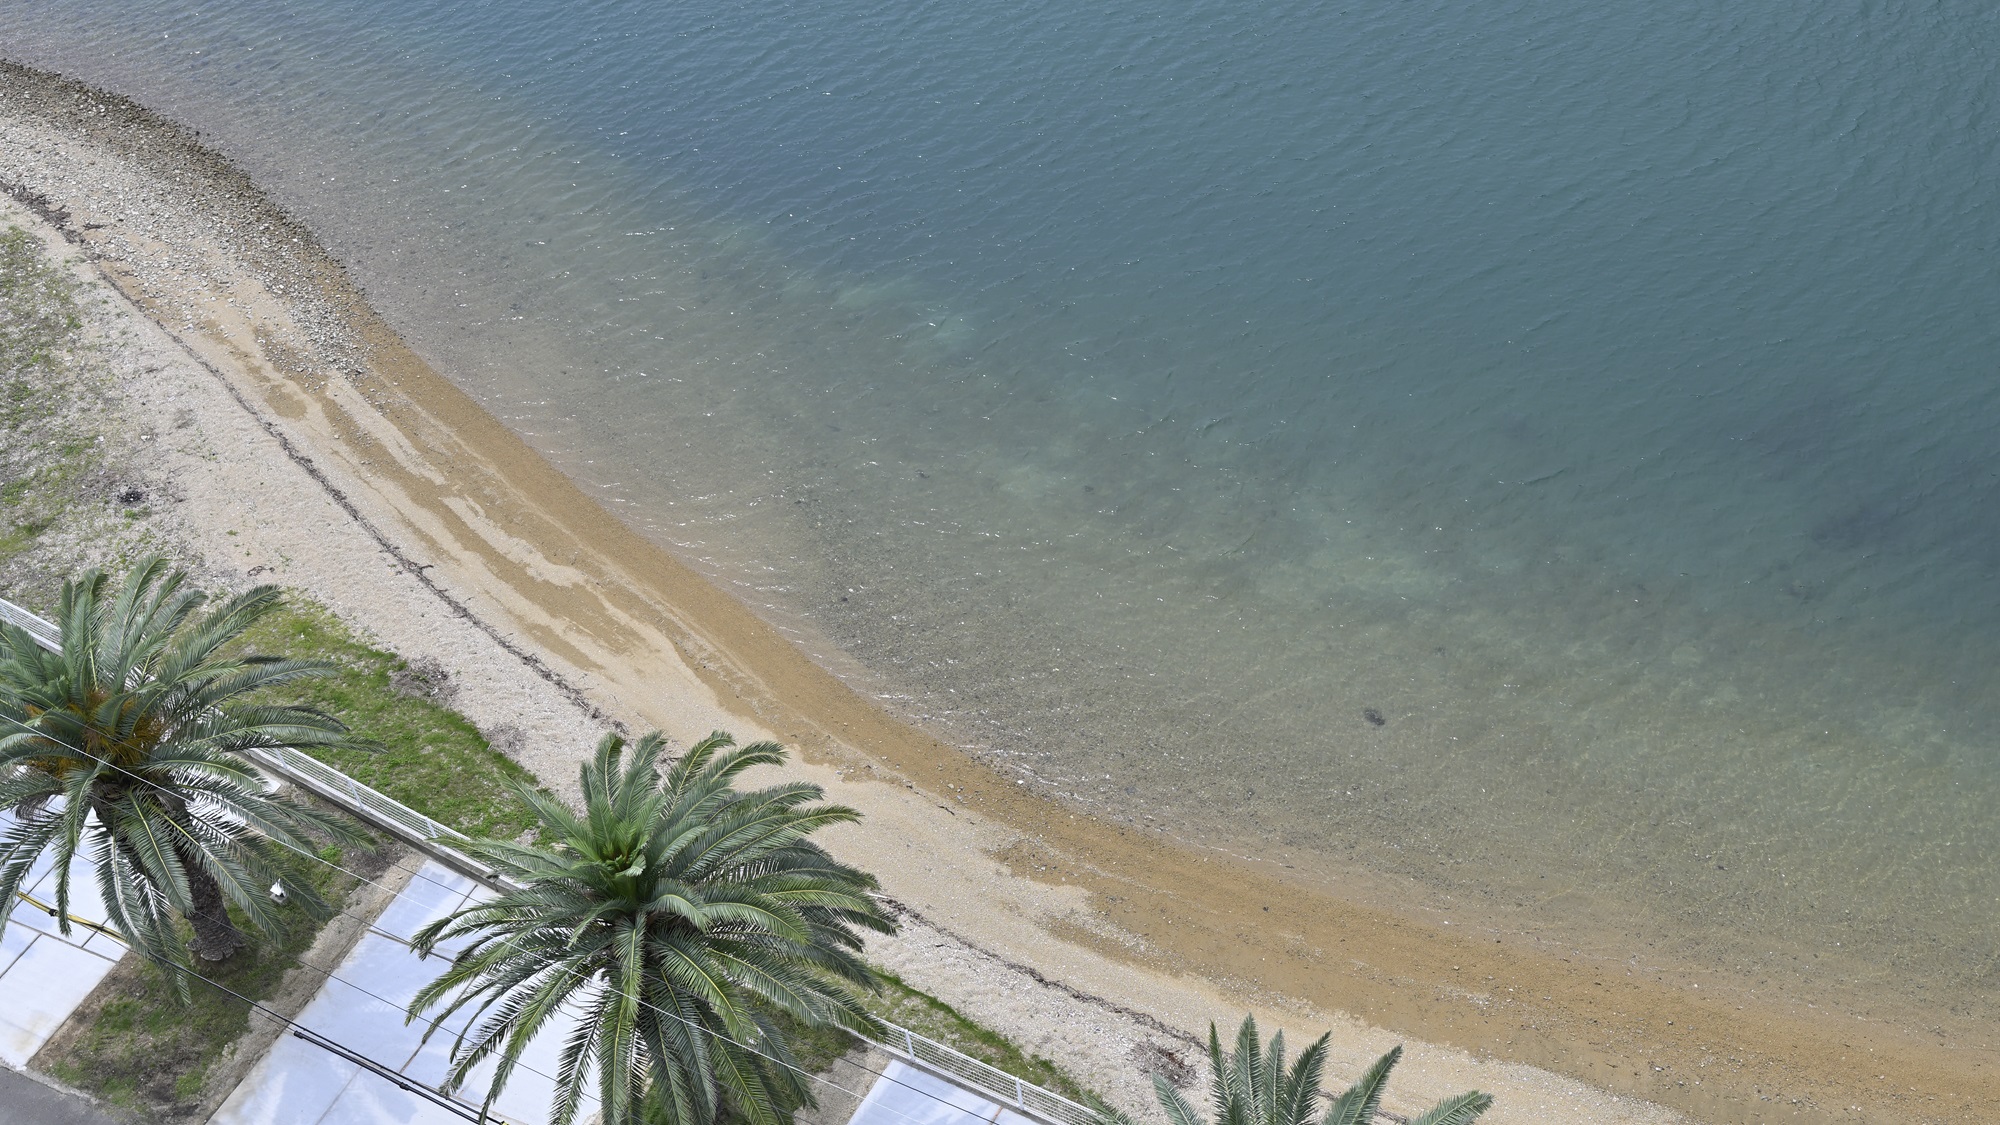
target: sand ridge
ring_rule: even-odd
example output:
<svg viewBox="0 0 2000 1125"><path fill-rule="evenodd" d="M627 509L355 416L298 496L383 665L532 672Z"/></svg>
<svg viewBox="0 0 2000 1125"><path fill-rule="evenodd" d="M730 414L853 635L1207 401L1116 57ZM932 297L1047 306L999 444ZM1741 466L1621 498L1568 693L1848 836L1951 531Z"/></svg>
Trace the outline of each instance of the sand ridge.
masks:
<svg viewBox="0 0 2000 1125"><path fill-rule="evenodd" d="M393 649L441 658L466 688L460 702L481 726L522 729L522 764L561 787L603 722L660 728L684 742L718 726L799 746L803 773L868 815L833 841L844 857L878 872L913 924L873 953L892 968L1073 1071L1131 1110L1150 1101L1133 1052L1141 1042L1187 1054L1190 1037L1249 1008L1296 1033L1335 1028L1335 1075L1349 1074L1393 1042L1414 1036L1390 1100L1403 1113L1475 1084L1500 1097L1488 1121L1666 1122L1681 1110L1705 1120L1973 1121L2000 1118L2000 1061L1938 1050L1917 1035L1720 992L1666 973L1524 947L1325 892L1276 867L1192 848L1163 834L1091 821L994 773L864 699L741 605L609 514L397 338L305 231L184 130L120 99L9 65L0 74L0 182L41 211L156 328L164 381L148 393L198 399L199 439L175 469L210 554L310 590Z"/></svg>

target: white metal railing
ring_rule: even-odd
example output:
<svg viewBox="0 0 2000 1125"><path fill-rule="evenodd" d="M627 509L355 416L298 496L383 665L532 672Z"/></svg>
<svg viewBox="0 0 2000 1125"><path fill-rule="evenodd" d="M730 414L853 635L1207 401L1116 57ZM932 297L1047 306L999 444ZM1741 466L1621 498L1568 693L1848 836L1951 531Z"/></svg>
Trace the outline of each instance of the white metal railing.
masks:
<svg viewBox="0 0 2000 1125"><path fill-rule="evenodd" d="M448 844L469 841L466 835L386 796L337 769L291 747L256 748L246 753L280 774L301 783L399 836L412 835L426 842Z"/></svg>
<svg viewBox="0 0 2000 1125"><path fill-rule="evenodd" d="M24 629L43 649L58 653L61 649L61 631L52 623L4 599L0 599L0 620Z"/></svg>
<svg viewBox="0 0 2000 1125"><path fill-rule="evenodd" d="M317 795L378 828L460 870L498 888L510 887L506 880L451 846L470 837L361 783L337 769L290 747L247 750L246 755L286 780ZM901 1026L883 1020L889 1041L869 1040L878 1046L976 1092L994 1097L1004 1105L1054 1125L1099 1125L1100 1117L1093 1110ZM0 599L0 621L19 626L47 651L61 652L61 632L54 624L4 599Z"/></svg>
<svg viewBox="0 0 2000 1125"><path fill-rule="evenodd" d="M973 1091L993 1097L1004 1106L1057 1125L1099 1125L1102 1119L1096 1111L971 1057L951 1047L884 1020L890 1034L888 1041L870 1040L878 1046Z"/></svg>
<svg viewBox="0 0 2000 1125"><path fill-rule="evenodd" d="M496 878L490 870L450 846L469 840L465 835L381 793L305 753L290 747L244 749L245 756L287 781L347 810L352 815L421 849L453 867L490 883ZM53 653L61 650L61 630L53 623L5 599L0 599L0 620L22 628L40 646Z"/></svg>

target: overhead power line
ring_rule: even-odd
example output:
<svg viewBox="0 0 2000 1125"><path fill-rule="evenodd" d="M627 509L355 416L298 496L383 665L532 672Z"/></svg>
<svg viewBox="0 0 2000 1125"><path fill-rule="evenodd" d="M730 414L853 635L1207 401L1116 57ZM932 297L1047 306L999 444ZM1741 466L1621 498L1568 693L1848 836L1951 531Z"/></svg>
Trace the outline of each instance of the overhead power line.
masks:
<svg viewBox="0 0 2000 1125"><path fill-rule="evenodd" d="M478 1110L440 1091L406 1076L392 1067L326 1036L250 997L188 967L176 966L173 971L180 972L209 987L244 1004L253 1012L288 1028L295 1037L326 1050L391 1082L400 1088L434 1103L470 1121L483 1120ZM16 891L17 898L43 910L50 915L87 928L130 946L115 928L62 912L26 893ZM299 957L298 964L400 1010L407 1010ZM488 1114L484 1119L506 1125L503 1120ZM524 1065L532 1073L542 1073Z"/></svg>
<svg viewBox="0 0 2000 1125"><path fill-rule="evenodd" d="M343 1056L354 1055L353 1061L401 1086L413 1087L431 1097L446 1099L455 1113L466 1107L441 1091L434 1090L404 1076L383 1064L366 1058L317 1034L205 977L186 969L180 970L239 999L292 1027L299 1038L315 1043ZM677 1013L666 1010L641 997L634 999L639 1006L790 1070L811 1082L816 1082L849 1097L861 1100L863 1095L840 1085L821 1075L809 1072L791 1062L778 1058L720 1032L696 1023ZM164 793L172 792L156 782L54 737L11 716L0 716L23 730ZM267 836L268 840L353 879L394 895L398 893L371 878L346 868L310 850ZM854 1067L878 1079L906 1089L954 1110L965 1112L962 1108L932 1092L856 1062L851 1062ZM308 964L300 957L301 965L405 1013L409 1018L406 1023L420 1018L410 1011L324 969ZM455 894L464 893L462 889L429 876L420 869L394 868ZM336 907L337 915L352 918L373 930L374 921ZM554 1082L552 1077L516 1059L515 1066ZM114 931L80 919L70 919L108 932L122 942L123 938ZM921 1120L901 1111L891 1110L913 1125L920 1125ZM54 908L43 906L52 915L56 914Z"/></svg>

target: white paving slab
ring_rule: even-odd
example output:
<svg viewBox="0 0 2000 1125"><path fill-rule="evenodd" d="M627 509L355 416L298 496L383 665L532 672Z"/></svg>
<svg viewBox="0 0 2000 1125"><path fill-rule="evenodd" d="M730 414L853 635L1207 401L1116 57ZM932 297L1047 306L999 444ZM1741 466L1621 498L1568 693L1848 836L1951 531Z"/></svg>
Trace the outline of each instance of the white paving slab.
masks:
<svg viewBox="0 0 2000 1125"><path fill-rule="evenodd" d="M424 1045L425 1022L406 1020L409 1000L445 968L443 958L418 959L406 940L420 928L483 893L476 884L428 862L351 951L297 1019L299 1024L433 1091L446 1075L453 1037L469 1017L459 1016ZM209 1125L458 1125L464 1118L372 1071L289 1034L280 1038L231 1095ZM892 1061L861 1102L849 1125L1036 1125L1011 1109L902 1061ZM553 1097L557 1055L574 1022L563 1018L530 1043L489 1119L507 1125L544 1122ZM458 1096L464 1107L475 1111L496 1064L490 1060L476 1068ZM589 1098L580 1117L588 1121L597 1104Z"/></svg>
<svg viewBox="0 0 2000 1125"><path fill-rule="evenodd" d="M320 1121L361 1071L358 1065L294 1037L284 1034L243 1080L211 1121L211 1125L310 1125Z"/></svg>
<svg viewBox="0 0 2000 1125"><path fill-rule="evenodd" d="M36 932L23 926L16 926L10 922L0 934L0 977L6 972L35 939Z"/></svg>
<svg viewBox="0 0 2000 1125"><path fill-rule="evenodd" d="M437 977L447 963L439 956L419 960L407 940L424 925L461 908L480 887L436 863L427 863L375 922L296 1019L299 1025L433 1090L445 1074L453 1033L465 1023L462 1016L419 1049L427 1021L407 1021L407 1006L418 990ZM376 1073L288 1034L254 1067L211 1121L211 1125L454 1125L465 1119ZM495 1121L518 1125L545 1120L554 1089L554 1056L573 1023L561 1020L531 1044L495 1107ZM490 1065L478 1070L458 1097L471 1109L483 1098Z"/></svg>
<svg viewBox="0 0 2000 1125"><path fill-rule="evenodd" d="M319 1125L351 1121L392 1122L405 1125L465 1125L465 1118L426 1099L400 1089L377 1077L368 1076L353 1082L343 1094L335 1109L322 1119ZM520 1122L547 1120L544 1105L543 1116L513 1119Z"/></svg>
<svg viewBox="0 0 2000 1125"><path fill-rule="evenodd" d="M114 962L47 935L36 935L0 980L0 994L6 997L4 1011L0 1011L0 1059L16 1067L24 1066L107 974Z"/></svg>
<svg viewBox="0 0 2000 1125"><path fill-rule="evenodd" d="M109 920L98 888L95 866L80 858L72 863L69 884L70 897L66 911L70 918L103 924ZM115 960L121 957L126 947L115 937L73 924L71 937L66 940ZM26 889L28 894L52 907L57 905L56 880L53 870L53 862L44 852L44 860L50 868ZM23 902L15 908L24 925L60 936L54 919Z"/></svg>
<svg viewBox="0 0 2000 1125"><path fill-rule="evenodd" d="M0 1061L18 1067L24 1066L126 952L121 943L84 926L72 925L70 936L62 935L56 920L32 904L17 900L0 939L0 1040ZM70 867L72 898L67 911L72 917L102 923L106 917L96 890L94 866L79 857ZM29 895L54 905L54 861L46 851L36 861L24 883ZM0 814L0 827L12 820L11 814Z"/></svg>
<svg viewBox="0 0 2000 1125"><path fill-rule="evenodd" d="M479 885L433 862L427 862L418 874L377 919L373 928L383 934L407 942L424 926L459 909Z"/></svg>

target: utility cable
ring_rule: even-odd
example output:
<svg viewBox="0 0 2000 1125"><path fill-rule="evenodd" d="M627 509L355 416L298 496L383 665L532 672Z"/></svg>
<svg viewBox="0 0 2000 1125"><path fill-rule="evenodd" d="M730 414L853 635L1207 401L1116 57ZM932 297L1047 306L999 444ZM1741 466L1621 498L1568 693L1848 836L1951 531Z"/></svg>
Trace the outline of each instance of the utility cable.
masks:
<svg viewBox="0 0 2000 1125"><path fill-rule="evenodd" d="M312 963L302 956L295 956L294 961L301 967L319 974L327 980L337 982L408 1017L406 1024L419 1018L405 1006L389 999L355 982L342 977L334 971ZM54 905L43 902L30 894L16 889L16 897L43 911L53 918L60 918L111 938L130 948L130 942L114 927L99 923L64 912ZM380 929L373 920L336 906L333 916L349 918L368 930L414 951L414 947L407 941ZM164 787L75 747L50 737L43 732L35 731L37 735L91 759L109 768L119 770L127 776L165 792ZM355 879L359 883L365 883L390 894L393 903L395 892L380 883L342 867L311 852L294 848L298 852L325 864L334 870ZM186 973L225 992L229 991L226 987L184 966L174 966L174 970ZM556 1078L532 1066L517 1060L516 1066L553 1084L559 1082ZM460 894L466 892L432 879L434 884ZM10 716L0 716L27 730L35 730ZM372 1068L386 1065L366 1059L365 1064ZM401 1086L413 1080L400 1077L393 1079ZM257 1003L246 999L246 1003ZM277 844L283 841L272 840Z"/></svg>
<svg viewBox="0 0 2000 1125"><path fill-rule="evenodd" d="M779 1059L773 1055L769 1055L763 1051L759 1051L747 1043L743 1043L726 1035L708 1027L703 1027L699 1023L695 1023L690 1019L672 1011L667 1011L642 997L634 997L639 1006L652 1011L658 1015L663 1015L669 1019L673 1019L681 1023L703 1035L711 1035L733 1047L737 1047L743 1051L747 1051L753 1055L771 1063L775 1063L781 1067L785 1067L809 1081L815 1081L842 1093L856 1099L862 1099L862 1095L835 1083L831 1079L827 1079L822 1075L816 1075L794 1063L789 1063L783 1059ZM146 777L141 777L119 765L115 765L109 761L105 761L89 752L69 744L49 736L45 731L39 731L17 719L9 715L0 715L0 719L5 719L23 731L27 731L39 739L45 739L56 745L65 749L71 753L85 757L107 769L113 769L125 777L129 777L133 781L137 781L143 785L148 785L161 793L166 793L166 795L172 795L172 791L170 791L155 781ZM392 891L374 879L369 879L365 875L361 875L355 871L350 871L325 857L307 849L303 849L297 845L291 845L285 841L281 841L272 837L263 837L272 843L275 843L281 847L285 847L289 851L293 851L315 863L319 863L337 871L359 883L367 883L371 887L375 887L381 891L390 891L394 896L394 891ZM945 1105L954 1109L958 1109L962 1114L962 1107L957 1107L951 1103L946 1099L919 1087L915 1087L909 1083L905 1083L900 1079L895 1079L886 1073L886 1071L877 1071L871 1067L865 1067L859 1063L851 1063L863 1073L870 1073L870 1075L876 1075L876 1079L897 1085L915 1093L919 1093L941 1105ZM421 1019L406 1009L379 997L374 997L374 993L370 993L358 985L353 985L348 981L340 981L340 977L336 977L323 969L318 969L318 967L311 967L319 971L331 979L335 979L345 985L372 997L383 1003L387 1003L397 1011L401 1011L407 1015L410 1015L410 1019ZM447 891L452 891L452 893L457 893L462 896L463 891L457 887L453 887L449 883L445 883L439 879L433 879L420 871L410 871L410 869L402 869L402 867L398 867L398 871L403 871L409 875L418 879L423 879L436 887L441 887ZM342 911L342 909L336 909L336 915L343 915L361 923L370 929L374 929L374 923L369 919L365 919L359 915L353 915L347 911ZM516 1059L515 1065L535 1075L539 1075L545 1079L549 1076L541 1073L532 1067L525 1065ZM912 1121L912 1125L916 1125L919 1121L900 1111L896 1111L899 1117L903 1117L909 1121ZM50 915L54 915L55 911L49 907L43 907L50 911ZM392 941L400 941L400 939L395 939L390 934L385 937L392 937ZM216 985L220 990L221 985ZM284 1017L278 1017L278 1019L284 1019ZM402 1081L408 1081L408 1079L402 1079ZM403 944L408 946L408 943ZM554 1082L554 1079L549 1080Z"/></svg>
<svg viewBox="0 0 2000 1125"><path fill-rule="evenodd" d="M505 1121L475 1110L467 1104L402 1074L394 1068L309 1028L303 1024L188 967L175 965L174 969L246 1005L250 1011L289 1028L295 1037L335 1054L377 1075L408 1092L424 1098L470 1121L496 1120L505 1125ZM24 892L16 891L19 899L73 924L81 925L131 948L125 938L114 928L62 912ZM300 965L323 973L329 980L336 980L398 1010L405 1010L385 999L298 958Z"/></svg>
<svg viewBox="0 0 2000 1125"><path fill-rule="evenodd" d="M642 997L634 997L635 1001L640 1007L677 1021L702 1034L709 1035L758 1057L786 1068L811 1081L817 1081L851 1097L858 1099L862 1096L819 1075L809 1073L796 1065L758 1050L753 1046L711 1029L695 1023L678 1013L665 1010ZM81 748L55 738L10 716L1 716L24 730L149 786L164 794L173 795L169 790L155 782L105 760ZM351 878L389 893L393 896L401 892L394 892L377 881L345 868L319 854L278 839L264 836L269 840ZM878 1071L856 1062L850 1065L883 1081L888 1081L921 1094L947 1106L952 1105L949 1101L929 1092L892 1078L886 1072ZM464 893L461 889L430 876L421 870L402 867L392 862L391 867L414 878L422 879L452 894ZM370 929L374 929L374 922L337 908L337 913L354 919ZM391 1004L393 1008L403 1011L413 1020L420 1018L400 1006ZM532 1073L541 1074L517 1060L516 1065ZM411 943L385 934L407 946ZM360 991L367 992L348 982L342 981ZM914 1059L914 1048L912 1044L911 1053ZM325 973L331 978L333 974Z"/></svg>

